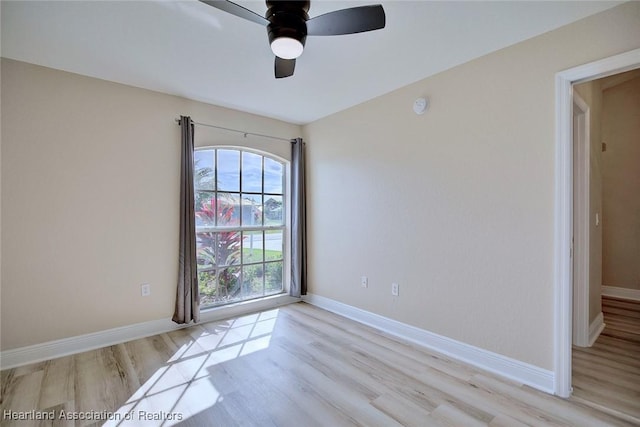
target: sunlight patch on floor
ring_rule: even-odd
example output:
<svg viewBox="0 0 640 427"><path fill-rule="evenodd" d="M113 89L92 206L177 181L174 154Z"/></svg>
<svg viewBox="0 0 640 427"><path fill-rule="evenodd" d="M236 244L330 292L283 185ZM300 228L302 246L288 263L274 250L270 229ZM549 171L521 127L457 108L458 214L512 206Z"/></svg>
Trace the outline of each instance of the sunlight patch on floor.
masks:
<svg viewBox="0 0 640 427"><path fill-rule="evenodd" d="M158 369L116 412L113 420L106 422L104 426L169 426L177 424L212 407L224 398L214 383L213 375L217 366L268 348L277 322L278 308L221 322L204 324L198 329L193 329L193 339L181 346L169 359L164 366Z"/></svg>

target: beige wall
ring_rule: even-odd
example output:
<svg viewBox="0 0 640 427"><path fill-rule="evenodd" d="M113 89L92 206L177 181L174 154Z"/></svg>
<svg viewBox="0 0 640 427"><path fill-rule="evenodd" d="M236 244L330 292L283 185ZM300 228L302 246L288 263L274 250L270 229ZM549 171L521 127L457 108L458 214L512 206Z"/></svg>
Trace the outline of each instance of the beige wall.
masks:
<svg viewBox="0 0 640 427"><path fill-rule="evenodd" d="M173 119L183 114L200 121L288 138L300 136L299 126L162 94L3 59L2 64L2 255L2 350L10 349L146 321L172 317L177 271L179 154L179 127ZM197 127L196 132L198 145L207 145L211 139L221 143L247 143L263 149L272 148L284 157L289 149L289 143L271 142L274 146L219 133L216 138L207 138L211 131ZM151 283L151 297L140 297L141 283Z"/></svg>
<svg viewBox="0 0 640 427"><path fill-rule="evenodd" d="M605 90L603 94L603 136L608 148L603 155L603 207L604 211L603 222L603 285L640 290L640 77L636 77Z"/></svg>
<svg viewBox="0 0 640 427"><path fill-rule="evenodd" d="M600 80L595 80L586 83L575 85L574 88L589 107L590 115L589 131L590 141L590 146L589 219L590 230L589 235L589 323L591 324L602 311L601 301L602 283L602 226L596 224L596 214L602 217L602 150L601 146L602 92Z"/></svg>
<svg viewBox="0 0 640 427"><path fill-rule="evenodd" d="M555 72L640 47L640 3L632 2L486 56L303 127L308 144L310 292L333 299L547 369L553 369L553 309ZM416 116L411 109L414 99L428 94L432 105L424 116ZM400 283L400 297L391 297L390 283ZM359 276L369 275L369 288L360 288Z"/></svg>

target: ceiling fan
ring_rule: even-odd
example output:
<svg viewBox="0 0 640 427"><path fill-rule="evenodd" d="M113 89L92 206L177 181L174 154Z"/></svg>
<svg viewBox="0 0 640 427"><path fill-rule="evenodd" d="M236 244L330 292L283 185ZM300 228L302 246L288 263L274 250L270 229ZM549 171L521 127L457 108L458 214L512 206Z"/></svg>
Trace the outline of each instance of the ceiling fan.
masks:
<svg viewBox="0 0 640 427"><path fill-rule="evenodd" d="M223 0L200 0L201 2L239 17L267 27L268 35L271 48L275 56L275 78L284 78L293 75L297 58L302 54L307 36L323 36L352 34L385 28L385 13L382 5L373 5L356 7L334 11L309 19L308 12L311 1L290 1L266 0L267 11L264 17L231 1Z"/></svg>

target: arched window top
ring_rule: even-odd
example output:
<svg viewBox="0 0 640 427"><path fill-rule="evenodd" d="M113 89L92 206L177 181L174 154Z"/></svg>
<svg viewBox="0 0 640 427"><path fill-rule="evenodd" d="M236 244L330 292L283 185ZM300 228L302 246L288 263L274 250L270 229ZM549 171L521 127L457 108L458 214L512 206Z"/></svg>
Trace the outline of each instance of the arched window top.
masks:
<svg viewBox="0 0 640 427"><path fill-rule="evenodd" d="M285 172L287 161L276 156L250 149L234 147L207 147L195 149L195 187L210 190L250 193L257 193L262 192L281 195L284 191Z"/></svg>

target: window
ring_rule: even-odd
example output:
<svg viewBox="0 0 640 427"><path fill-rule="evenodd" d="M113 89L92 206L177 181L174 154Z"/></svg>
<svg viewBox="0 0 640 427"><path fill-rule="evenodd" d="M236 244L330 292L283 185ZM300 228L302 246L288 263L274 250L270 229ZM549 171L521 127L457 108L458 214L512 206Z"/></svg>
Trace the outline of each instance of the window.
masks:
<svg viewBox="0 0 640 427"><path fill-rule="evenodd" d="M194 158L194 178L198 280L202 307L220 305L282 293L284 289L285 248L285 162L244 149L222 148L197 149Z"/></svg>

